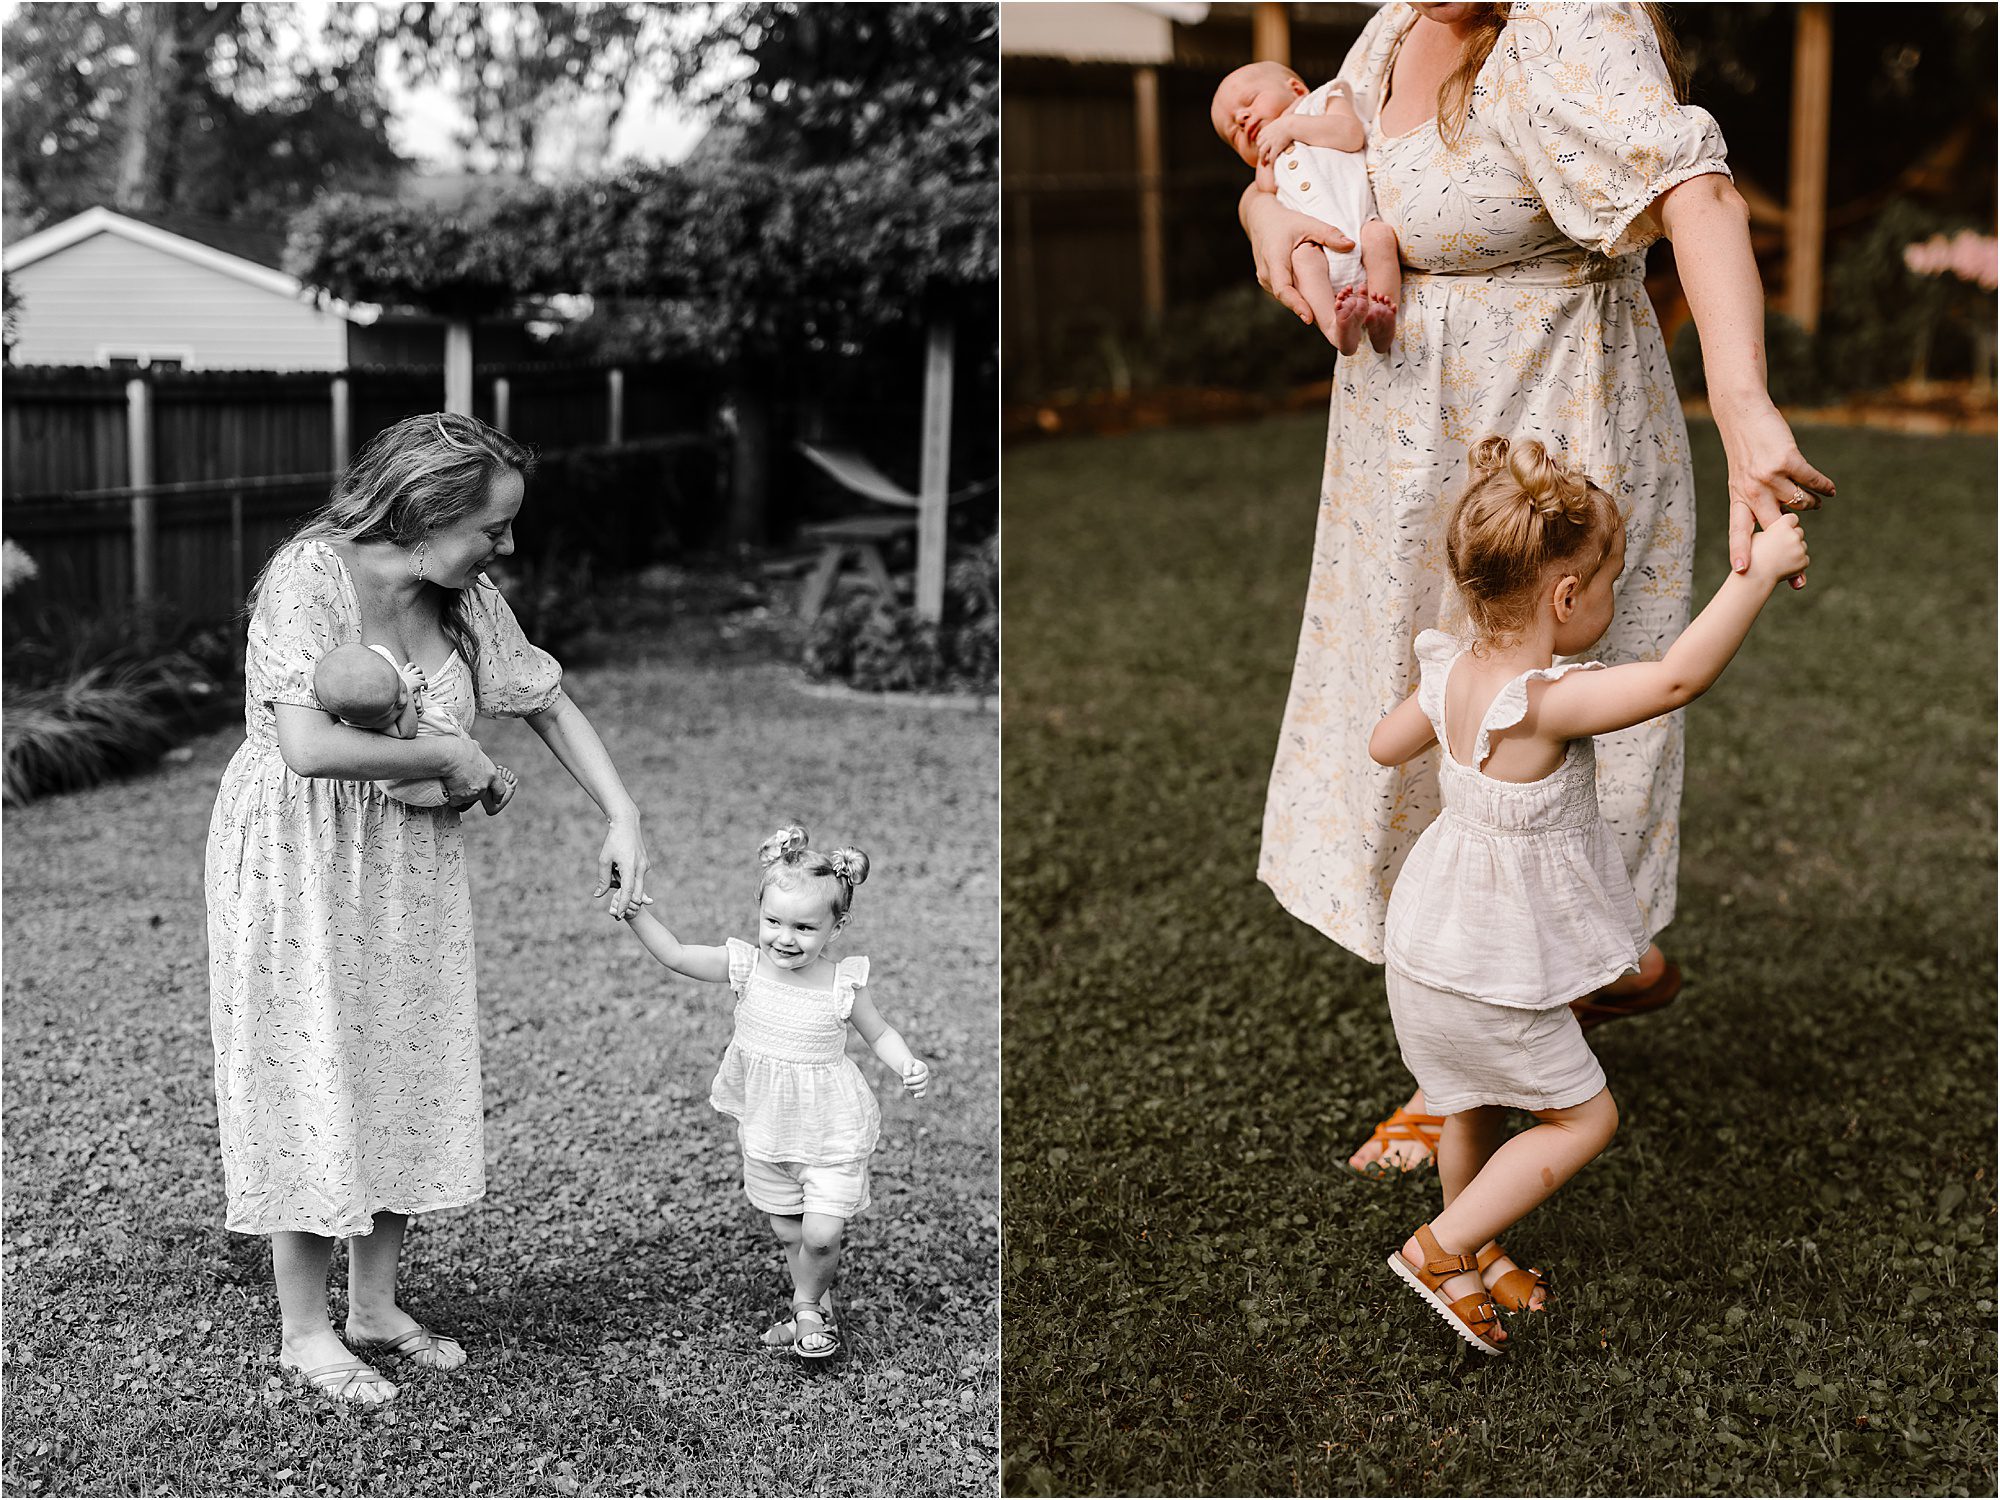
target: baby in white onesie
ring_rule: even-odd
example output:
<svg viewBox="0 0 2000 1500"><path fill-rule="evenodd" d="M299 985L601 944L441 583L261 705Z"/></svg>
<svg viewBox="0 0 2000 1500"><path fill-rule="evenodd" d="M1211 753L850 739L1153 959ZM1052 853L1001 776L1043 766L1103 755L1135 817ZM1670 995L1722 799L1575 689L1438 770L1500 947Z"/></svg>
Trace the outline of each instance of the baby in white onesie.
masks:
<svg viewBox="0 0 2000 1500"><path fill-rule="evenodd" d="M314 690L323 708L348 725L405 739L428 735L466 735L449 710L427 703L420 671L398 667L393 655L383 646L350 644L329 650L315 667ZM438 778L411 778L377 782L382 791L406 805L430 808L450 805L468 807L476 800L490 815L498 813L511 800L518 780L513 772L496 764L494 778L476 798L455 805Z"/></svg>
<svg viewBox="0 0 2000 1500"><path fill-rule="evenodd" d="M1221 81L1211 105L1211 121L1221 139L1257 172L1257 187L1275 193L1282 205L1336 227L1355 241L1356 249L1341 253L1306 243L1293 256L1293 274L1319 328L1343 355L1356 352L1364 332L1376 353L1386 352L1392 344L1400 289L1399 251L1394 231L1376 215L1364 155L1366 136L1347 85L1337 80L1310 92L1301 77L1283 64L1265 61L1240 67Z"/></svg>

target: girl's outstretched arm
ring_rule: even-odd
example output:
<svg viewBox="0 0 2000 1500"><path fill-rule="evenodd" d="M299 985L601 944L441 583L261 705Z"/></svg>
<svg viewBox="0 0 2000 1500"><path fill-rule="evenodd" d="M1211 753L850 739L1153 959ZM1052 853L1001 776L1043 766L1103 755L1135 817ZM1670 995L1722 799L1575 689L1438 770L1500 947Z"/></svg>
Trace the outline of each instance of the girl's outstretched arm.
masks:
<svg viewBox="0 0 2000 1500"><path fill-rule="evenodd" d="M652 914L639 907L628 908L626 924L645 947L662 965L688 978L710 982L725 982L729 976L728 949L724 946L703 946L683 944Z"/></svg>
<svg viewBox="0 0 2000 1500"><path fill-rule="evenodd" d="M1787 514L1754 535L1750 544L1751 560L1747 573L1731 573L1713 599L1658 662L1621 665L1604 671L1571 673L1544 687L1523 722L1532 733L1561 741L1623 729L1684 706L1712 686L1744 641L1754 621L1781 579L1805 573L1809 558L1798 517Z"/></svg>
<svg viewBox="0 0 2000 1500"><path fill-rule="evenodd" d="M1417 695L1413 693L1380 722L1371 735L1368 748L1371 758L1384 767L1399 765L1412 759L1435 742L1435 730L1417 700Z"/></svg>
<svg viewBox="0 0 2000 1500"><path fill-rule="evenodd" d="M865 986L855 990L850 1016L852 1023L883 1063L896 1071L912 1095L922 1097L928 1088L929 1067L915 1056L898 1031L881 1018Z"/></svg>

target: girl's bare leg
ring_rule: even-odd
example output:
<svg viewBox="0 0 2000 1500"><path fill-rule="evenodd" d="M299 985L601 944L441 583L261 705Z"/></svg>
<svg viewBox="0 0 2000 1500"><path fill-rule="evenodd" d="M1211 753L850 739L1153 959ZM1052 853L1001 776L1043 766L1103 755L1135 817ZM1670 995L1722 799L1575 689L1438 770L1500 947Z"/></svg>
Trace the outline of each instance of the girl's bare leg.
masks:
<svg viewBox="0 0 2000 1500"><path fill-rule="evenodd" d="M423 1326L396 1304L396 1287L399 1258L408 1223L407 1215L381 1211L373 1216L372 1234L353 1237L348 1242L349 1274L349 1309L346 1327L348 1338L373 1343L396 1339ZM424 1368L449 1371L465 1364L467 1355L455 1340L439 1337L430 1349L412 1349L407 1357Z"/></svg>
<svg viewBox="0 0 2000 1500"><path fill-rule="evenodd" d="M1360 230L1357 238L1366 279L1368 298L1365 308L1365 325L1371 346L1377 353L1387 353L1393 344L1401 287L1399 248L1394 231L1381 219L1370 219Z"/></svg>
<svg viewBox="0 0 2000 1500"><path fill-rule="evenodd" d="M1444 1206L1449 1207L1460 1193L1477 1175L1505 1139L1505 1111L1497 1108L1480 1108L1448 1116L1439 1141L1437 1161ZM1517 1263L1503 1251L1481 1274L1488 1289L1517 1267ZM1530 1308L1539 1311L1546 1302L1546 1288L1538 1286L1530 1296ZM1478 1252L1483 1254L1488 1245L1482 1243Z"/></svg>
<svg viewBox="0 0 2000 1500"><path fill-rule="evenodd" d="M1607 1088L1583 1103L1568 1109L1536 1112L1538 1124L1496 1147L1467 1181L1462 1176L1464 1165L1476 1158L1482 1137L1476 1129L1455 1142L1453 1126L1461 1117L1451 1116L1440 1144L1440 1174L1447 1172L1446 1155L1454 1158L1450 1170L1460 1184L1430 1226L1441 1248L1453 1254L1474 1254L1538 1206L1606 1147L1616 1130L1619 1112ZM1477 1273L1466 1273L1445 1284L1446 1296L1455 1297L1478 1289ZM1424 1253L1413 1236L1403 1245L1403 1253L1413 1264L1422 1265Z"/></svg>
<svg viewBox="0 0 2000 1500"><path fill-rule="evenodd" d="M355 1356L331 1328L327 1307L328 1281L333 1239L301 1231L282 1231L272 1234L274 1276L282 1317L280 1363L302 1372L353 1361ZM398 1388L384 1376L354 1382L348 1397L359 1402L378 1403L394 1398Z"/></svg>

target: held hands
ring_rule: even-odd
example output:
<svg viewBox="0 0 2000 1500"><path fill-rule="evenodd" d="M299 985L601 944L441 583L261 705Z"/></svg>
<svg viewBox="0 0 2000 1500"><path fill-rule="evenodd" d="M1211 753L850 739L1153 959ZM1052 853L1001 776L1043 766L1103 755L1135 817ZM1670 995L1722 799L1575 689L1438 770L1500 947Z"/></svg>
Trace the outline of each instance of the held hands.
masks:
<svg viewBox="0 0 2000 1500"><path fill-rule="evenodd" d="M1797 515L1787 513L1754 534L1751 541L1748 574L1753 580L1774 586L1780 579L1795 578L1794 588L1801 586L1809 562L1808 551L1802 525Z"/></svg>
<svg viewBox="0 0 2000 1500"><path fill-rule="evenodd" d="M1816 509L1836 492L1834 482L1811 465L1800 452L1787 421L1767 399L1759 407L1747 408L1741 403L1713 401L1728 460L1730 501L1729 544L1732 571L1741 573L1751 566L1752 529L1771 527L1789 511ZM1793 588L1804 587L1803 575L1792 576Z"/></svg>
<svg viewBox="0 0 2000 1500"><path fill-rule="evenodd" d="M920 1059L913 1058L902 1068L901 1075L906 1090L911 1096L920 1098L926 1095L930 1079L930 1071L927 1064Z"/></svg>
<svg viewBox="0 0 2000 1500"><path fill-rule="evenodd" d="M638 818L636 811L627 817L614 817L599 854L597 886L592 893L592 900L612 895L607 909L613 920L624 920L652 902L644 888L650 864Z"/></svg>

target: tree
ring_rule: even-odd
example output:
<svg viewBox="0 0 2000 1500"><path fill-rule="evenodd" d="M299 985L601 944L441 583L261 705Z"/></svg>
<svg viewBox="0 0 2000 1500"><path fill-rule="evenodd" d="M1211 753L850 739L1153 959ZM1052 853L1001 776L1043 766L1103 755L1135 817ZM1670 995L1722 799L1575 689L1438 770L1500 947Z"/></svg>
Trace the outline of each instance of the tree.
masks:
<svg viewBox="0 0 2000 1500"><path fill-rule="evenodd" d="M600 125L607 137L620 118L636 72L661 65L679 8L644 4L409 4L402 5L395 24L398 62L408 82L436 82L456 96L469 122L458 142L481 169L526 176L535 168L540 126L553 113L589 104L604 114Z"/></svg>
<svg viewBox="0 0 2000 1500"><path fill-rule="evenodd" d="M5 166L10 227L35 228L104 203L137 212L197 213L216 217L267 216L291 211L328 188L385 187L403 164L387 140L388 115L376 91L381 42L368 6L330 6L325 30L307 34L292 7L277 4L129 5L118 7L33 3L20 5L5 26Z"/></svg>

